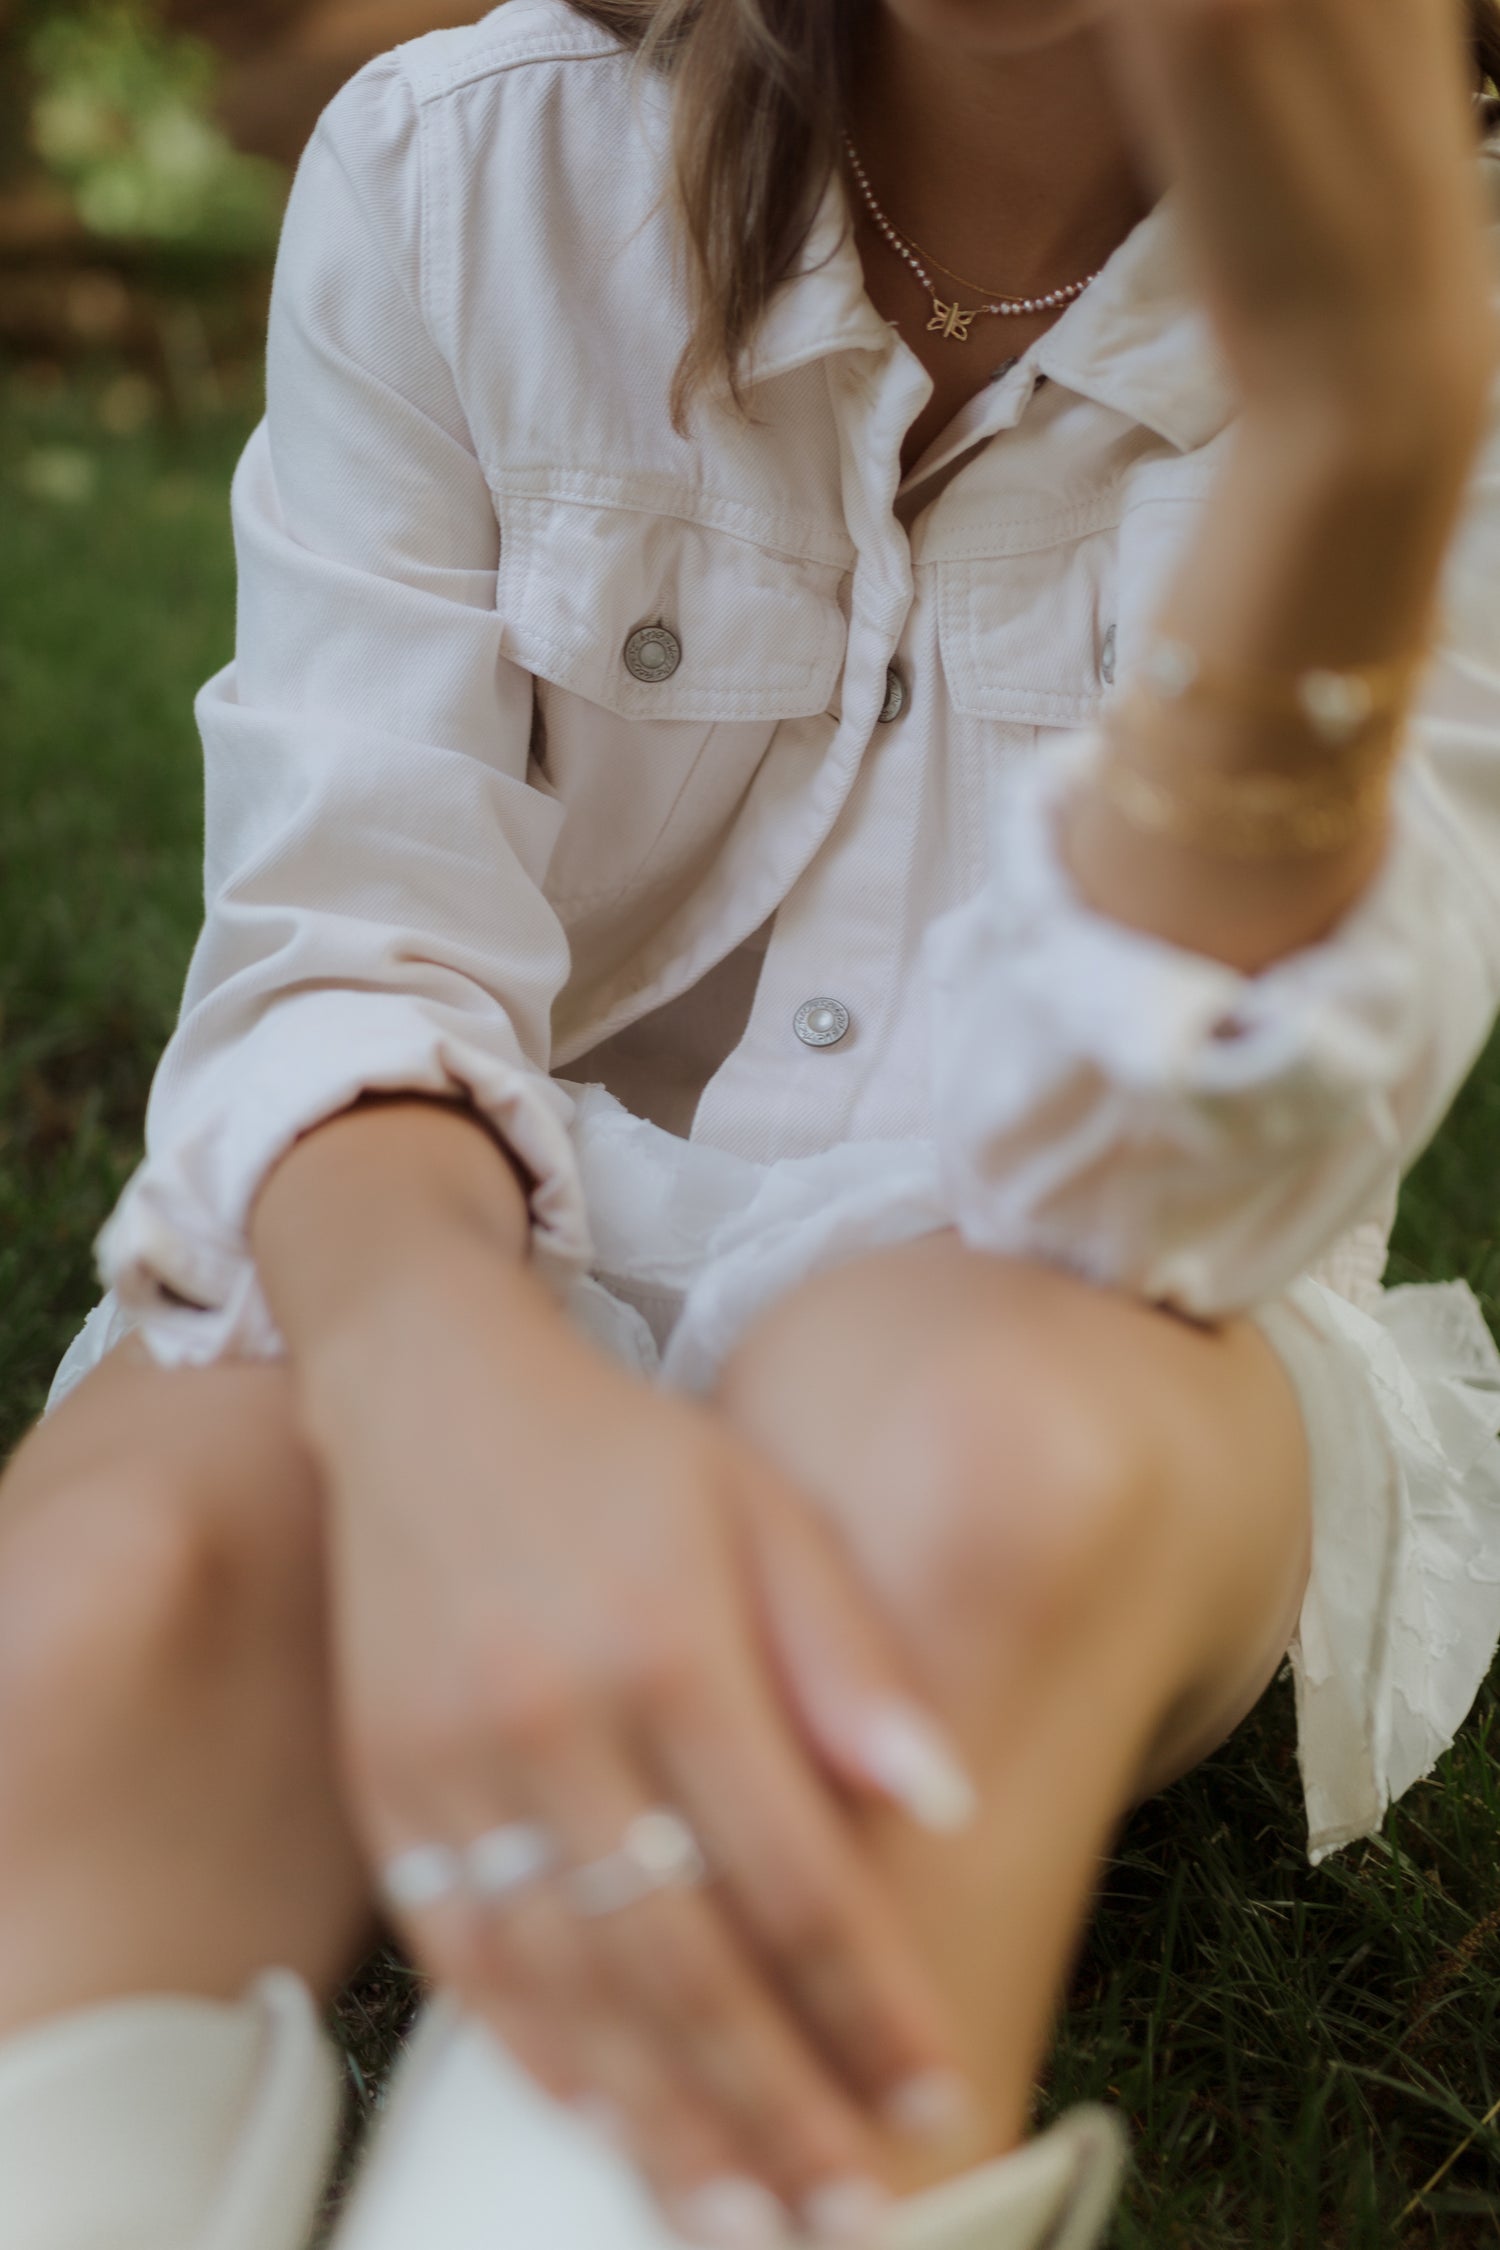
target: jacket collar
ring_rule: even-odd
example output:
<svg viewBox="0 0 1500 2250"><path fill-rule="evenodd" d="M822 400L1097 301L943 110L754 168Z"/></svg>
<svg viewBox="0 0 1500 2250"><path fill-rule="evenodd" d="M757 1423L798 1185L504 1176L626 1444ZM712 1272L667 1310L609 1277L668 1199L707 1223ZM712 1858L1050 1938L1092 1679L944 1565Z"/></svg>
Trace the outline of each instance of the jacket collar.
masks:
<svg viewBox="0 0 1500 2250"><path fill-rule="evenodd" d="M893 334L866 294L861 263L854 243L849 207L839 178L829 179L793 274L776 290L742 358L740 380L746 389L848 348L890 351Z"/></svg>
<svg viewBox="0 0 1500 2250"><path fill-rule="evenodd" d="M1184 452L1204 445L1226 427L1238 409L1238 400L1194 280L1177 196L1169 188L1112 254L1097 279L1038 342L1038 365L1051 379L1135 420Z"/></svg>
<svg viewBox="0 0 1500 2250"><path fill-rule="evenodd" d="M1237 403L1206 313L1192 287L1188 254L1174 194L1169 189L1109 257L1096 282L1069 306L1036 346L1037 366L1051 379L1150 428L1183 451L1203 445L1231 420ZM796 271L774 296L742 363L742 380L747 388L847 349L892 350L892 333L867 296L842 182L835 176L826 189Z"/></svg>

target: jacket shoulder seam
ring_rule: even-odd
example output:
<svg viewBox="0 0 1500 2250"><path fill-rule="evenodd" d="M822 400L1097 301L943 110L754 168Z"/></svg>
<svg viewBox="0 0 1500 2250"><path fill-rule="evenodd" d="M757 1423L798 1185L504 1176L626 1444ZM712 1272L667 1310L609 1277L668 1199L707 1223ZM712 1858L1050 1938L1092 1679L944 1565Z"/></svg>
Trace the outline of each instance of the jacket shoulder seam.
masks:
<svg viewBox="0 0 1500 2250"><path fill-rule="evenodd" d="M416 101L424 107L467 86L524 66L560 62L621 60L626 52L620 45L579 29L581 34L573 39L559 29L497 40L478 51L446 64L422 63L411 46L394 50Z"/></svg>

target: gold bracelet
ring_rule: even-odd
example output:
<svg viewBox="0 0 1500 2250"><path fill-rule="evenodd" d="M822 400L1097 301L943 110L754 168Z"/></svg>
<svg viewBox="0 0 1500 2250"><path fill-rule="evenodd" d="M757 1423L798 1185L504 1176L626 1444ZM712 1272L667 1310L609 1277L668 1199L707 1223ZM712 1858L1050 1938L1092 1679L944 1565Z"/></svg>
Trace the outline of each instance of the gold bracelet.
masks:
<svg viewBox="0 0 1500 2250"><path fill-rule="evenodd" d="M1100 761L1092 776L1114 809L1138 829L1224 857L1248 860L1339 851L1373 822L1384 808L1389 761L1362 776L1351 787L1314 787L1283 774L1260 772L1209 777L1199 773L1186 782L1166 785L1111 749Z"/></svg>
<svg viewBox="0 0 1500 2250"><path fill-rule="evenodd" d="M1105 704L1101 720L1110 733L1134 752L1134 764L1149 773L1161 761L1156 778L1163 784L1186 791L1198 786L1221 802L1226 792L1243 790L1255 777L1200 760L1185 764L1182 749L1166 750L1162 737L1162 700L1135 676ZM1362 722L1357 731L1336 743L1325 738L1297 755L1296 760L1265 769L1259 780L1287 783L1290 789L1305 797L1323 792L1343 793L1357 786L1363 774L1385 770L1399 739L1404 703ZM1251 788L1267 805L1282 796L1279 787L1266 794Z"/></svg>
<svg viewBox="0 0 1500 2250"><path fill-rule="evenodd" d="M1110 747L1095 773L1098 785L1120 815L1144 831L1233 859L1257 859L1338 851L1381 816L1388 777L1399 748L1400 723L1425 654L1351 672L1312 670L1282 677L1247 675L1205 664L1186 644L1159 635L1149 648L1142 668L1107 706L1103 716ZM1297 769L1227 770L1174 757L1165 770L1151 770L1160 707L1198 695L1238 710L1301 723L1315 735L1318 751Z"/></svg>
<svg viewBox="0 0 1500 2250"><path fill-rule="evenodd" d="M1243 673L1208 662L1186 643L1171 636L1157 635L1148 647L1134 684L1167 704L1200 697L1245 713L1303 724L1326 747L1337 749L1353 743L1381 721L1399 716L1428 657L1427 649L1385 663L1350 669L1315 667L1282 676Z"/></svg>

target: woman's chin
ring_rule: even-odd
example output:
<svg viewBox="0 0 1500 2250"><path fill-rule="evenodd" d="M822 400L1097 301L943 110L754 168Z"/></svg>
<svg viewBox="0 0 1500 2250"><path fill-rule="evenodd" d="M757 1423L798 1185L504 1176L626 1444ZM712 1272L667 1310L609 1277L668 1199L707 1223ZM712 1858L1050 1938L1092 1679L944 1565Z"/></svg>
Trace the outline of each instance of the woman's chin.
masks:
<svg viewBox="0 0 1500 2250"><path fill-rule="evenodd" d="M1118 0L882 0L882 4L911 37L959 49L978 58L1025 53L1057 43L1113 14Z"/></svg>

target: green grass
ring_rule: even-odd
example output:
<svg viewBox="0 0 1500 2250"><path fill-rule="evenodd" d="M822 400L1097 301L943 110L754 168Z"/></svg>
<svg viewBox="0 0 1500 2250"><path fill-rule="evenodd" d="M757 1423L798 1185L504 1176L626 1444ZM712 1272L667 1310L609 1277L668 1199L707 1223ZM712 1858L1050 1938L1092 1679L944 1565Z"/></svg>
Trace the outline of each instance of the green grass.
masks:
<svg viewBox="0 0 1500 2250"><path fill-rule="evenodd" d="M194 686L230 654L234 600L224 487L243 429L224 421L123 442L102 435L80 394L28 412L12 397L0 420L0 1009L0 1452L40 1407L50 1369L94 1294L89 1241L137 1157L149 1072L172 1023L201 899L201 795L191 703ZM31 485L93 479L92 497L68 503L31 497Z"/></svg>
<svg viewBox="0 0 1500 2250"><path fill-rule="evenodd" d="M1120 2250L1369 2250L1392 2243L1462 2250L1500 2237L1500 2121L1482 2122L1500 2099L1500 1720L1492 1682L1435 1782L1410 1792L1377 1840L1308 1869L1286 1685L1277 1685L1223 1755L1133 1817L1107 1870L1047 2083L1049 2104L1093 2095L1121 2105L1136 2131L1136 2175L1115 2238ZM0 410L0 1397L0 1453L39 1408L51 1367L93 1296L88 1244L136 1156L149 1071L170 1025L198 910L199 780L190 696L230 652L233 589L224 491L245 415L120 440L101 435L87 385L46 402L14 395ZM1465 1274L1500 1315L1500 1205L1491 1153L1500 1142L1500 1044L1472 1079L1440 1141L1408 1185L1392 1268L1403 1279ZM368 2094L411 2007L411 1974L388 1952L346 1993L339 2012L355 2083ZM39 497L90 480L84 501Z"/></svg>

